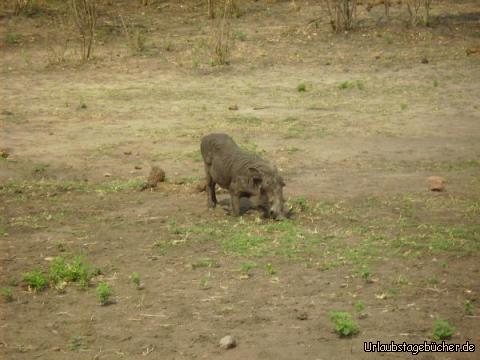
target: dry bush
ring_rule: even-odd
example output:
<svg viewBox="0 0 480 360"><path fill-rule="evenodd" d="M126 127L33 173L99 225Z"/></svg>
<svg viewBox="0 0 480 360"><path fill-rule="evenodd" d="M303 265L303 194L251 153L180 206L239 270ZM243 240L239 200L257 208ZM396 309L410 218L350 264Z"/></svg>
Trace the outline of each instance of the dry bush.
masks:
<svg viewBox="0 0 480 360"><path fill-rule="evenodd" d="M428 26L430 21L430 12L432 0L405 0L407 8L409 15L409 19L410 25L414 26L421 22L426 26ZM423 7L423 14L421 14L421 10Z"/></svg>
<svg viewBox="0 0 480 360"><path fill-rule="evenodd" d="M63 17L59 17L55 19L51 27L51 30L46 33L46 43L45 47L47 54L48 66L63 64L66 60L66 54L68 50L69 46L71 31L71 25L68 20L68 18Z"/></svg>
<svg viewBox="0 0 480 360"><path fill-rule="evenodd" d="M32 0L15 0L14 7L14 11L15 15L19 15L23 13L29 12L30 8L31 9L33 2Z"/></svg>
<svg viewBox="0 0 480 360"><path fill-rule="evenodd" d="M354 26L356 15L357 0L326 0L327 9L331 24L332 28L335 32L340 32L346 30L351 30Z"/></svg>
<svg viewBox="0 0 480 360"><path fill-rule="evenodd" d="M146 48L145 43L145 36L144 32L135 27L133 24L129 25L128 26L121 15L119 17L122 25L123 31L131 53L133 55L144 52Z"/></svg>
<svg viewBox="0 0 480 360"><path fill-rule="evenodd" d="M389 17L390 1L392 0L373 0L369 2L368 2L366 6L366 10L370 13L371 9L375 7L380 5L384 5L385 13L385 17L387 18Z"/></svg>
<svg viewBox="0 0 480 360"><path fill-rule="evenodd" d="M232 17L232 6L233 0L225 0L223 17L214 31L214 63L218 65L223 65L228 63L230 53L230 49L232 40L231 21Z"/></svg>
<svg viewBox="0 0 480 360"><path fill-rule="evenodd" d="M98 15L97 12L97 4L98 0L70 0L70 7L75 24L80 35L81 43L81 55L83 61L87 61L92 56L95 33Z"/></svg>
<svg viewBox="0 0 480 360"><path fill-rule="evenodd" d="M208 18L212 19L216 18L215 17L214 0L207 0L207 12Z"/></svg>

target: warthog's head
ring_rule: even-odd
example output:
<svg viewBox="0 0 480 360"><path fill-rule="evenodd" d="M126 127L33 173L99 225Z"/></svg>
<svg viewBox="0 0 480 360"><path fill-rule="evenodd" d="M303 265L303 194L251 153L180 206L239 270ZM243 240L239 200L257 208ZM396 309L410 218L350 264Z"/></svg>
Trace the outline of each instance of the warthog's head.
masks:
<svg viewBox="0 0 480 360"><path fill-rule="evenodd" d="M284 219L286 217L284 207L283 188L285 184L282 178L279 174L277 169L274 165L272 168L266 169L249 168L249 181L252 186L252 202L257 206L263 209L265 216L278 220Z"/></svg>

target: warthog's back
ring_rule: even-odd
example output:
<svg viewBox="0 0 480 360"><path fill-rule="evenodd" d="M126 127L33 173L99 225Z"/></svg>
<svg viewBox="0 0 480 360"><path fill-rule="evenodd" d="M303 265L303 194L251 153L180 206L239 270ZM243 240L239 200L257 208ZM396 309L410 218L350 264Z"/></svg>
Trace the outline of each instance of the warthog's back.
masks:
<svg viewBox="0 0 480 360"><path fill-rule="evenodd" d="M231 137L226 134L218 133L213 133L203 137L201 143L201 152L205 163L209 165L212 164L213 158L216 157L224 158L236 152L240 151L239 147L236 144Z"/></svg>

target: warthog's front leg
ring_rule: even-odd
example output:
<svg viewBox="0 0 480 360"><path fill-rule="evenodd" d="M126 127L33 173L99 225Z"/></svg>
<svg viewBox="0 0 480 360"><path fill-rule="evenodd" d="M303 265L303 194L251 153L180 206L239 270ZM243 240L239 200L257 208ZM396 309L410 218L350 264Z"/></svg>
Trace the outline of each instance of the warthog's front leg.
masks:
<svg viewBox="0 0 480 360"><path fill-rule="evenodd" d="M240 214L240 198L239 193L233 190L230 190L231 202L231 207L232 215L235 216L239 216Z"/></svg>

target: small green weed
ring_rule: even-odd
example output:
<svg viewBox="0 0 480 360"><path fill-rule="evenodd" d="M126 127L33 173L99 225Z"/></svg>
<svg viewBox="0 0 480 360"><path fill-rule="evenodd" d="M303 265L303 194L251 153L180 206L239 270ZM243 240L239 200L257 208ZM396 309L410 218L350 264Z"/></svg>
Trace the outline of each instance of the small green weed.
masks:
<svg viewBox="0 0 480 360"><path fill-rule="evenodd" d="M383 38L384 38L385 42L389 45L393 44L393 39L390 35L386 34L385 34Z"/></svg>
<svg viewBox="0 0 480 360"><path fill-rule="evenodd" d="M246 40L246 35L245 33L241 31L237 31L235 35L238 40L242 41L242 42Z"/></svg>
<svg viewBox="0 0 480 360"><path fill-rule="evenodd" d="M11 288L7 287L3 287L1 291L3 297L6 302L12 302L14 298L13 296L13 292Z"/></svg>
<svg viewBox="0 0 480 360"><path fill-rule="evenodd" d="M101 282L97 285L96 290L97 298L99 299L102 305L106 305L110 303L110 296L111 296L113 292L110 286L105 282Z"/></svg>
<svg viewBox="0 0 480 360"><path fill-rule="evenodd" d="M67 346L70 351L75 351L79 350L85 346L82 343L82 338L79 336L72 336Z"/></svg>
<svg viewBox="0 0 480 360"><path fill-rule="evenodd" d="M26 284L32 289L36 291L40 291L44 289L48 286L48 280L46 276L39 270L38 269L34 269L33 271L27 272L23 274L23 278Z"/></svg>
<svg viewBox="0 0 480 360"><path fill-rule="evenodd" d="M404 111L408 108L408 104L404 103L402 103L400 104L400 108L403 112Z"/></svg>
<svg viewBox="0 0 480 360"><path fill-rule="evenodd" d="M359 300L356 303L355 301L354 307L356 312L360 313L365 310L365 305L363 301Z"/></svg>
<svg viewBox="0 0 480 360"><path fill-rule="evenodd" d="M473 312L474 308L473 304L471 300L465 300L464 305L464 311L466 315L473 315Z"/></svg>
<svg viewBox="0 0 480 360"><path fill-rule="evenodd" d="M132 281L137 287L137 288L141 286L140 285L141 281L140 276L138 272L133 272L130 277Z"/></svg>
<svg viewBox="0 0 480 360"><path fill-rule="evenodd" d="M8 45L14 45L19 43L19 36L17 33L13 33L9 32L5 35L5 43Z"/></svg>
<svg viewBox="0 0 480 360"><path fill-rule="evenodd" d="M371 282L372 273L368 269L364 269L360 271L360 275L365 282Z"/></svg>
<svg viewBox="0 0 480 360"><path fill-rule="evenodd" d="M431 277L427 277L425 281L426 281L427 284L434 285L439 283L438 279L436 277L432 276Z"/></svg>
<svg viewBox="0 0 480 360"><path fill-rule="evenodd" d="M297 85L297 91L300 92L306 92L306 85L305 83L301 83Z"/></svg>
<svg viewBox="0 0 480 360"><path fill-rule="evenodd" d="M448 323L449 322L440 318L436 318L433 329L433 339L436 340L446 340L451 339L451 338L454 333L456 329L456 328Z"/></svg>
<svg viewBox="0 0 480 360"><path fill-rule="evenodd" d="M338 86L340 90L352 89L356 87L356 88L360 90L364 90L365 87L363 81L359 80L355 80L357 81L345 81L343 82Z"/></svg>
<svg viewBox="0 0 480 360"><path fill-rule="evenodd" d="M438 87L439 83L437 79L434 79L433 81L433 85L434 87Z"/></svg>
<svg viewBox="0 0 480 360"><path fill-rule="evenodd" d="M267 263L265 266L266 272L267 275L272 276L276 274L276 271L274 269L272 264L271 263Z"/></svg>
<svg viewBox="0 0 480 360"><path fill-rule="evenodd" d="M206 258L199 260L195 263L191 265L194 270L198 268L210 268L219 267L219 264L213 259Z"/></svg>
<svg viewBox="0 0 480 360"><path fill-rule="evenodd" d="M241 264L241 268L240 269L243 274L248 275L252 269L256 268L258 266L254 263L250 263L246 262Z"/></svg>
<svg viewBox="0 0 480 360"><path fill-rule="evenodd" d="M354 335L359 332L359 326L352 320L351 316L348 312L338 311L330 311L329 316L335 326L335 332L341 337L349 337Z"/></svg>
<svg viewBox="0 0 480 360"><path fill-rule="evenodd" d="M204 290L208 289L210 287L208 286L210 277L209 275L206 275L202 277L199 282L199 287Z"/></svg>
<svg viewBox="0 0 480 360"><path fill-rule="evenodd" d="M396 281L397 284L402 285L408 285L409 283L408 279L404 276L403 275L399 275Z"/></svg>

